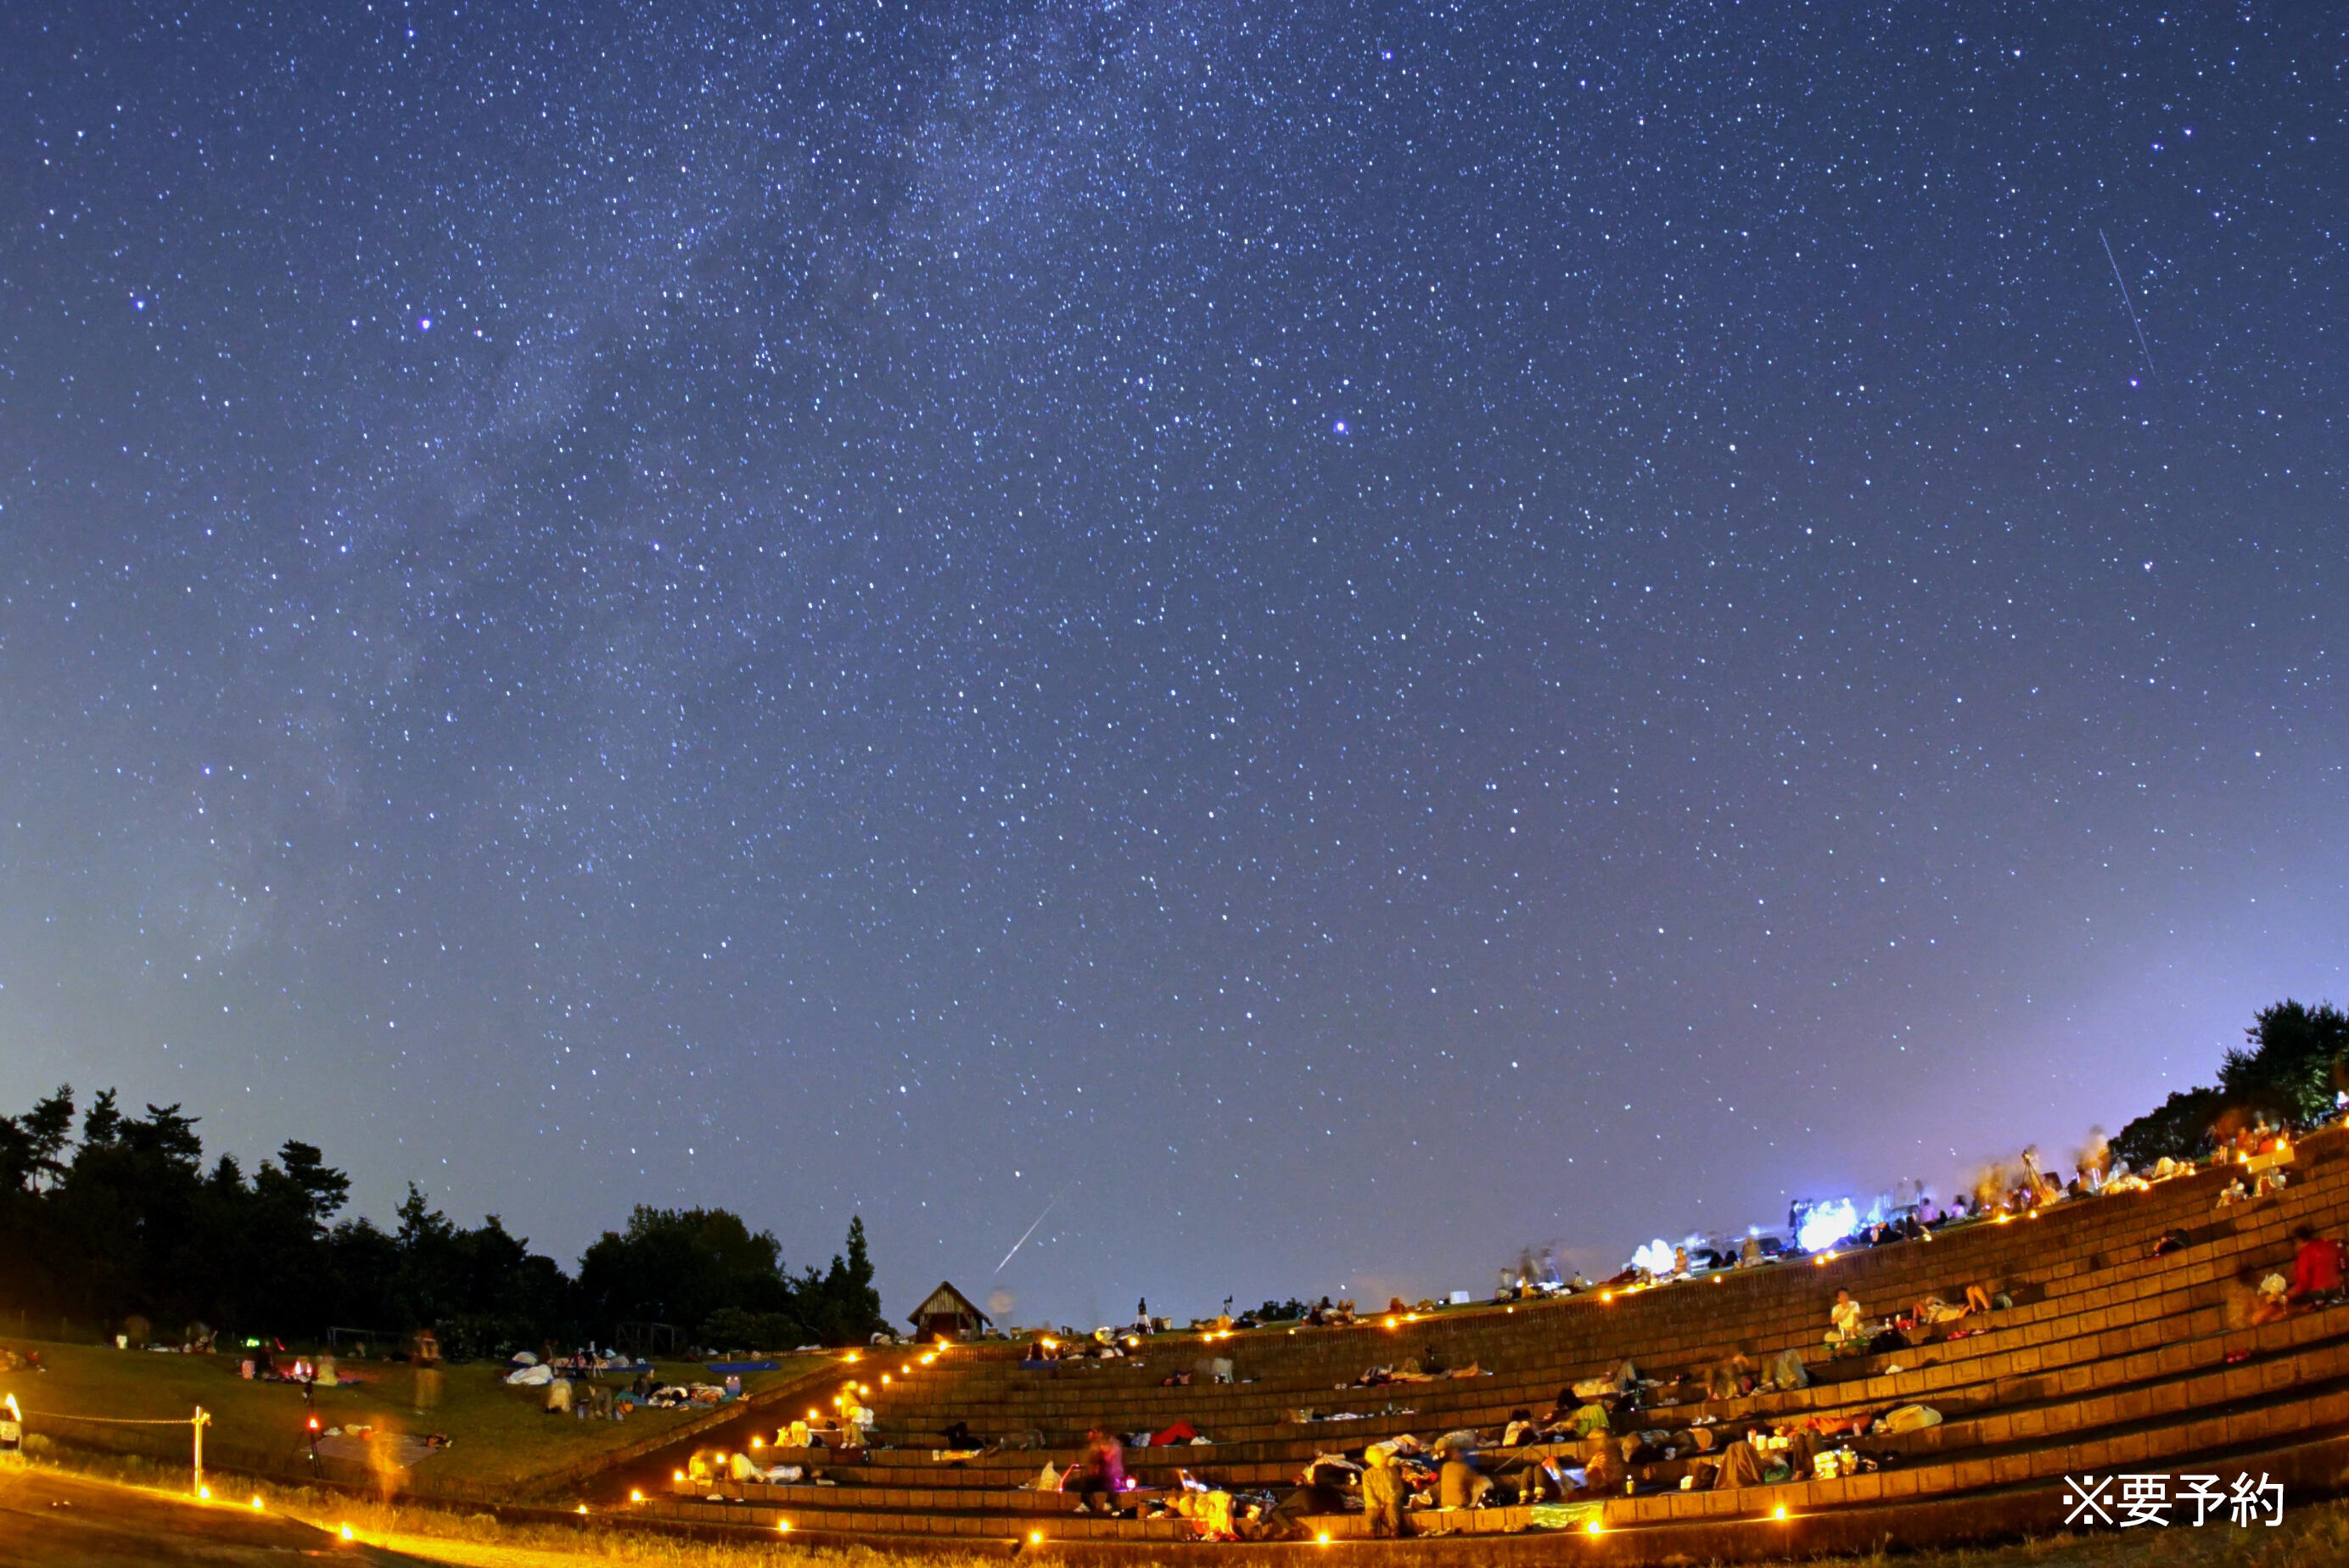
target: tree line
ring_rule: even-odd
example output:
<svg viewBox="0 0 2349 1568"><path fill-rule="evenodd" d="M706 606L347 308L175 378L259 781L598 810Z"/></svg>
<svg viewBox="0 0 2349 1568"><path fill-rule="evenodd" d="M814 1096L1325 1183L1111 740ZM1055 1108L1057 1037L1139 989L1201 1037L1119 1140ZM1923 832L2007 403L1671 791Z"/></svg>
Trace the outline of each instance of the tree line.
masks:
<svg viewBox="0 0 2349 1568"><path fill-rule="evenodd" d="M2160 1107L2129 1122L2111 1141L2114 1153L2141 1173L2163 1157L2198 1161L2211 1155L2219 1140L2262 1117L2276 1125L2300 1131L2332 1116L2337 1092L2349 1087L2349 1016L2328 1001L2312 1006L2288 997L2259 1011L2247 1029L2245 1047L2227 1050L2220 1063L2217 1083L2171 1093Z"/></svg>
<svg viewBox="0 0 2349 1568"><path fill-rule="evenodd" d="M826 1269L787 1270L777 1238L723 1209L635 1209L623 1229L604 1232L570 1273L490 1215L471 1229L450 1221L411 1182L388 1231L364 1216L346 1216L350 1181L312 1145L290 1139L249 1174L232 1153L205 1165L196 1121L176 1103L129 1115L110 1088L79 1108L68 1085L0 1125L0 1313L33 1332L67 1323L112 1332L136 1315L171 1342L195 1324L228 1334L316 1342L338 1326L387 1335L429 1327L452 1357L641 1337L640 1326L667 1326L678 1346L741 1349L861 1343L885 1328L860 1217Z"/></svg>

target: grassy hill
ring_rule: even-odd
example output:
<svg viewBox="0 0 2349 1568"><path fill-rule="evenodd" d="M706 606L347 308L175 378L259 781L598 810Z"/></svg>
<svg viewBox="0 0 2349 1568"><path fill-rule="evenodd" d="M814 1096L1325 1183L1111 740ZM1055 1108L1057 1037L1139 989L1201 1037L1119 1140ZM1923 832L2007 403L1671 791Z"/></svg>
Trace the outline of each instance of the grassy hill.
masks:
<svg viewBox="0 0 2349 1568"><path fill-rule="evenodd" d="M581 1420L543 1413L543 1389L505 1386L502 1366L487 1363L445 1367L438 1403L427 1411L416 1409L417 1374L407 1365L374 1361L341 1364L359 1382L315 1391L321 1429L363 1425L381 1433L446 1434L451 1445L399 1473L347 1460L327 1467L333 1480L372 1480L387 1490L469 1500L523 1501L549 1492L573 1474L684 1434L709 1412L645 1409L618 1421ZM26 1430L75 1447L185 1463L191 1454L189 1419L199 1404L212 1417L204 1439L211 1465L295 1480L308 1474L305 1401L299 1385L243 1380L234 1355L181 1356L12 1339L14 1348L40 1351L47 1371L0 1373L0 1394L13 1393L25 1411ZM746 1376L745 1394L781 1385L825 1363L817 1356L783 1359L779 1370ZM720 1381L697 1363L665 1363L656 1369L665 1382Z"/></svg>

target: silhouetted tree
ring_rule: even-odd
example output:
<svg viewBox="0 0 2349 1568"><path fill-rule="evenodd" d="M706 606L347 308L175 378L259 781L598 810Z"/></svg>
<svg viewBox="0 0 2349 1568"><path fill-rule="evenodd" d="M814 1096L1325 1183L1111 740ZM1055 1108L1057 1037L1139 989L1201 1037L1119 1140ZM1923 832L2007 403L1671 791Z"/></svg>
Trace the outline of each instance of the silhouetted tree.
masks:
<svg viewBox="0 0 2349 1568"><path fill-rule="evenodd" d="M2110 1140L2113 1153L2137 1172L2147 1171L2162 1158L2198 1161L2212 1151L2212 1126L2226 1104L2226 1097L2217 1088L2206 1088L2172 1092L2159 1108L2130 1121Z"/></svg>
<svg viewBox="0 0 2349 1568"><path fill-rule="evenodd" d="M600 1331L625 1321L664 1321L695 1334L720 1309L796 1317L793 1287L782 1270L780 1243L770 1232L752 1233L740 1217L724 1209L662 1210L641 1205L633 1211L625 1233L607 1232L582 1255L578 1285L593 1323Z"/></svg>
<svg viewBox="0 0 2349 1568"><path fill-rule="evenodd" d="M881 1311L861 1216L853 1216L846 1239L846 1257L835 1253L826 1273L820 1278L810 1270L798 1289L800 1315L819 1342L834 1346L865 1343L874 1332L888 1332L889 1326Z"/></svg>
<svg viewBox="0 0 2349 1568"><path fill-rule="evenodd" d="M2163 1157L2199 1161L2213 1150L2213 1130L2222 1119L2262 1114L2296 1130L2313 1125L2330 1115L2349 1042L2349 1016L2327 1001L2313 1006L2287 998L2261 1010L2246 1031L2246 1047L2227 1050L2220 1065L2218 1084L2172 1093L2160 1107L2127 1123L2111 1142L2116 1154L2141 1171Z"/></svg>
<svg viewBox="0 0 2349 1568"><path fill-rule="evenodd" d="M625 1232L605 1233L583 1256L577 1281L491 1215L470 1231L454 1223L410 1182L388 1233L364 1217L343 1218L351 1182L316 1146L289 1139L249 1177L232 1154L204 1168L196 1121L173 1104L128 1115L112 1090L99 1092L79 1114L68 1086L0 1126L0 1306L109 1326L138 1314L167 1336L196 1320L233 1332L315 1337L333 1324L394 1330L431 1326L450 1355L497 1353L550 1339L571 1345L631 1318L669 1321L712 1346L782 1348L806 1341L860 1342L883 1325L861 1218L825 1273L786 1274L776 1238L724 1210L636 1209Z"/></svg>
<svg viewBox="0 0 2349 1568"><path fill-rule="evenodd" d="M2221 1063L2219 1086L2235 1104L2270 1111L2297 1127L2323 1120L2333 1108L2335 1065L2349 1047L2349 1016L2328 1002L2312 1007L2289 997L2262 1009L2246 1032L2248 1049L2229 1050Z"/></svg>

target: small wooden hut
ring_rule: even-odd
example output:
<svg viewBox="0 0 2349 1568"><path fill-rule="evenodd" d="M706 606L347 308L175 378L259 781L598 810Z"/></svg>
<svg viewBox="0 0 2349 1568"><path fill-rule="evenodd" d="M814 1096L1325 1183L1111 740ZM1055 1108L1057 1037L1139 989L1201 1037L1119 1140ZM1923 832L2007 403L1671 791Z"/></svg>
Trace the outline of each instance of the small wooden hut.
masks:
<svg viewBox="0 0 2349 1568"><path fill-rule="evenodd" d="M918 1337L959 1336L977 1334L992 1320L949 1283L944 1281L914 1310L909 1318Z"/></svg>

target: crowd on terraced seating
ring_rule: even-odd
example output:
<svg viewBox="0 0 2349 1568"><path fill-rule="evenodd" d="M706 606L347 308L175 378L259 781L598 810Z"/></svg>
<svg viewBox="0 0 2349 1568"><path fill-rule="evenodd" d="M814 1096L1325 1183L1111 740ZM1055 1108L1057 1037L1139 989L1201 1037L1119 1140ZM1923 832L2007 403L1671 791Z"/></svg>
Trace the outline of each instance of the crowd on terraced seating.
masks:
<svg viewBox="0 0 2349 1568"><path fill-rule="evenodd" d="M2106 1434L2162 1429L2147 1467L2194 1457L2193 1420L2257 1383L2268 1435L2298 1436L2349 1354L2331 1322L2242 1336L2239 1332L2349 1303L2349 1248L2329 1231L2349 1212L2342 1141L2292 1146L2325 1122L2321 1106L2272 1124L2244 1100L2217 1122L2196 1101L2158 1140L2129 1131L2057 1161L2033 1148L1988 1168L1947 1204L1913 1181L1879 1199L1794 1204L1784 1228L1653 1241L1597 1284L1534 1247L1501 1274L1492 1308L1466 1321L1434 1315L1469 1302L1465 1291L1415 1302L1296 1297L1235 1313L1231 1297L1171 1345L1145 1301L1126 1327L1008 1329L1009 1342L934 1391L900 1385L879 1439L916 1433L931 1466L963 1468L928 1503L897 1501L922 1457L879 1461L864 1503L768 1497L884 1532L905 1527L897 1509L978 1516L998 1536L1072 1511L1130 1522L1086 1526L1071 1537L1269 1541L1521 1529L1598 1529L1840 1507L1878 1488L1661 1502L1661 1492L1726 1492L1915 1467L1916 1496L1947 1498L1981 1490L1971 1460L2029 1460L2038 1480ZM793 1452L718 1456L693 1478L852 1487L877 1434L860 1399L847 1396L835 1435L794 1434ZM2178 1384L2176 1419L2133 1415L2130 1391ZM1529 1313L1516 1303L1588 1294L1588 1305ZM1906 1244L1907 1252L1835 1266L1842 1253ZM988 1490L1023 1478L1025 1496L988 1501ZM1506 1506L1516 1518L1446 1518Z"/></svg>
<svg viewBox="0 0 2349 1568"><path fill-rule="evenodd" d="M1759 1359L1742 1345L1710 1367L1668 1378L1649 1377L1630 1362L1562 1389L1547 1413L1518 1407L1493 1431L1460 1429L1427 1439L1407 1433L1313 1457L1287 1495L1219 1491L1186 1477L1185 1495L1147 1503L1143 1511L1177 1512L1221 1539L1303 1538L1316 1515L1360 1510L1375 1537L1403 1536L1426 1511L1530 1503L1556 1521L1579 1506L1661 1484L1685 1490L1731 1489L1865 1474L1888 1460L1884 1440L1941 1424L1940 1411L1916 1401L1762 1414L1755 1398L1809 1387L1816 1374L1795 1348ZM1920 1239L1959 1223L1996 1221L2191 1173L2195 1166L2169 1160L2136 1177L2101 1147L2085 1154L2069 1183L2041 1169L2036 1150L2027 1151L2020 1172L1969 1193L1946 1210L1923 1201L1856 1228L1827 1250ZM1840 1291L1823 1327L1822 1352L1831 1359L1872 1357L1877 1372L1896 1372L1909 1349L1966 1337L2015 1305L2003 1281L1992 1277L1916 1297L1889 1315L1870 1312L1849 1290ZM2290 1271L2267 1276L2249 1321L2255 1325L2343 1300L2349 1249L2303 1226ZM1803 1254L1800 1249L1751 1233L1735 1248L1683 1246L1656 1251L1599 1288L1638 1288ZM1368 1368L1347 1387L1371 1388L1460 1375L1433 1348ZM2220 1152L2249 1166L2286 1150L2283 1133L2255 1122ZM1554 1269L1528 1269L1501 1294L1571 1295L1591 1284L1561 1279ZM1390 1303L1389 1320L1416 1320L1400 1300ZM2245 1189L2245 1202L2281 1184Z"/></svg>
<svg viewBox="0 0 2349 1568"><path fill-rule="evenodd" d="M2286 1222L2273 1209L2206 1219L2210 1185L2178 1191L2166 1204L2109 1205L2110 1221L1991 1230L1995 1223L2112 1192L2117 1161L2085 1161L2076 1183L2052 1184L2032 1158L2017 1175L1941 1211L1920 1200L1810 1250L1817 1255L1979 1223L1972 1239L1855 1269L1839 1276L1781 1269L1787 1289L1712 1287L1775 1257L1758 1246L1664 1246L1615 1289L1670 1291L1638 1315L1671 1333L1628 1342L1617 1354L1690 1357L1678 1372L1619 1359L1559 1387L1546 1404L1511 1367L1503 1313L1462 1330L1427 1323L1433 1301L1361 1314L1350 1302L1282 1304L1292 1335L1320 1320L1361 1322L1359 1336L1308 1342L1282 1336L1221 1343L1253 1314L1200 1319L1173 1356L1143 1306L1129 1329L1021 1333L1020 1371L994 1357L994 1398L956 1395L930 1463L973 1467L963 1499L983 1497L980 1458L1012 1446L1036 1451L995 1473L1030 1476L1013 1515L1111 1515L1216 1541L1308 1541L1480 1529L1614 1527L1631 1513L1619 1500L1670 1491L1721 1492L1863 1476L1952 1449L1987 1446L1982 1429L2002 1404L2037 1398L1989 1387L2013 1380L1988 1368L2047 1327L2091 1340L2111 1337L2063 1323L2096 1294L2057 1289L2039 1264L2049 1249L2093 1270L2209 1256L2214 1238L2259 1234L2258 1272L2210 1283L2181 1273L2162 1293L2186 1298L2232 1330L2344 1304L2349 1248L2304 1220L2280 1250ZM719 1454L692 1467L691 1482L855 1487L852 1465L871 1461L871 1410L850 1390L834 1432L778 1431L776 1453ZM1288 1355L1341 1394L1336 1410L1288 1406ZM2223 1152L2248 1177L2292 1159L2279 1137L2261 1133ZM1189 1400L1133 1391L1261 1377L1273 1387ZM991 1408L1040 1423L1022 1437L982 1437L968 1424ZM1470 1355L1498 1364L1503 1380L1486 1396L1447 1380L1487 1375ZM1749 1518L1780 1501L1764 1495L1711 1504ZM2282 1337L2226 1348L2225 1365L2275 1350ZM1545 1293L1576 1288L1538 1267L1525 1272ZM1445 1516L1508 1506L1521 1517L1470 1520ZM1961 1351L1939 1348L1982 1332L2002 1336ZM1971 1367L1962 1377L1912 1376L1930 1367ZM1090 1426L1073 1457L1058 1434ZM2332 1150L2300 1164L2316 1175Z"/></svg>
<svg viewBox="0 0 2349 1568"><path fill-rule="evenodd" d="M1669 1412L1672 1388L1625 1368L1625 1377L1563 1390L1547 1418L1519 1408L1494 1442L1475 1429L1447 1431L1431 1441L1408 1433L1370 1443L1356 1453L1319 1453L1300 1472L1295 1492L1273 1508L1242 1502L1232 1515L1243 1538L1295 1537L1313 1516L1361 1510L1374 1538L1406 1536L1413 1513L1519 1504L1572 1506L1637 1490L1639 1471L1653 1465L1678 1463L1682 1490L1728 1489L1873 1470L1877 1462L1850 1449L1849 1442L1872 1431L1916 1430L1939 1422L1938 1415L1921 1405L1897 1408L1878 1415L1807 1417L1728 1428L1703 1415L1681 1423ZM1808 1380L1795 1357L1786 1386L1798 1387ZM1747 1393L1773 1387L1748 1368Z"/></svg>

